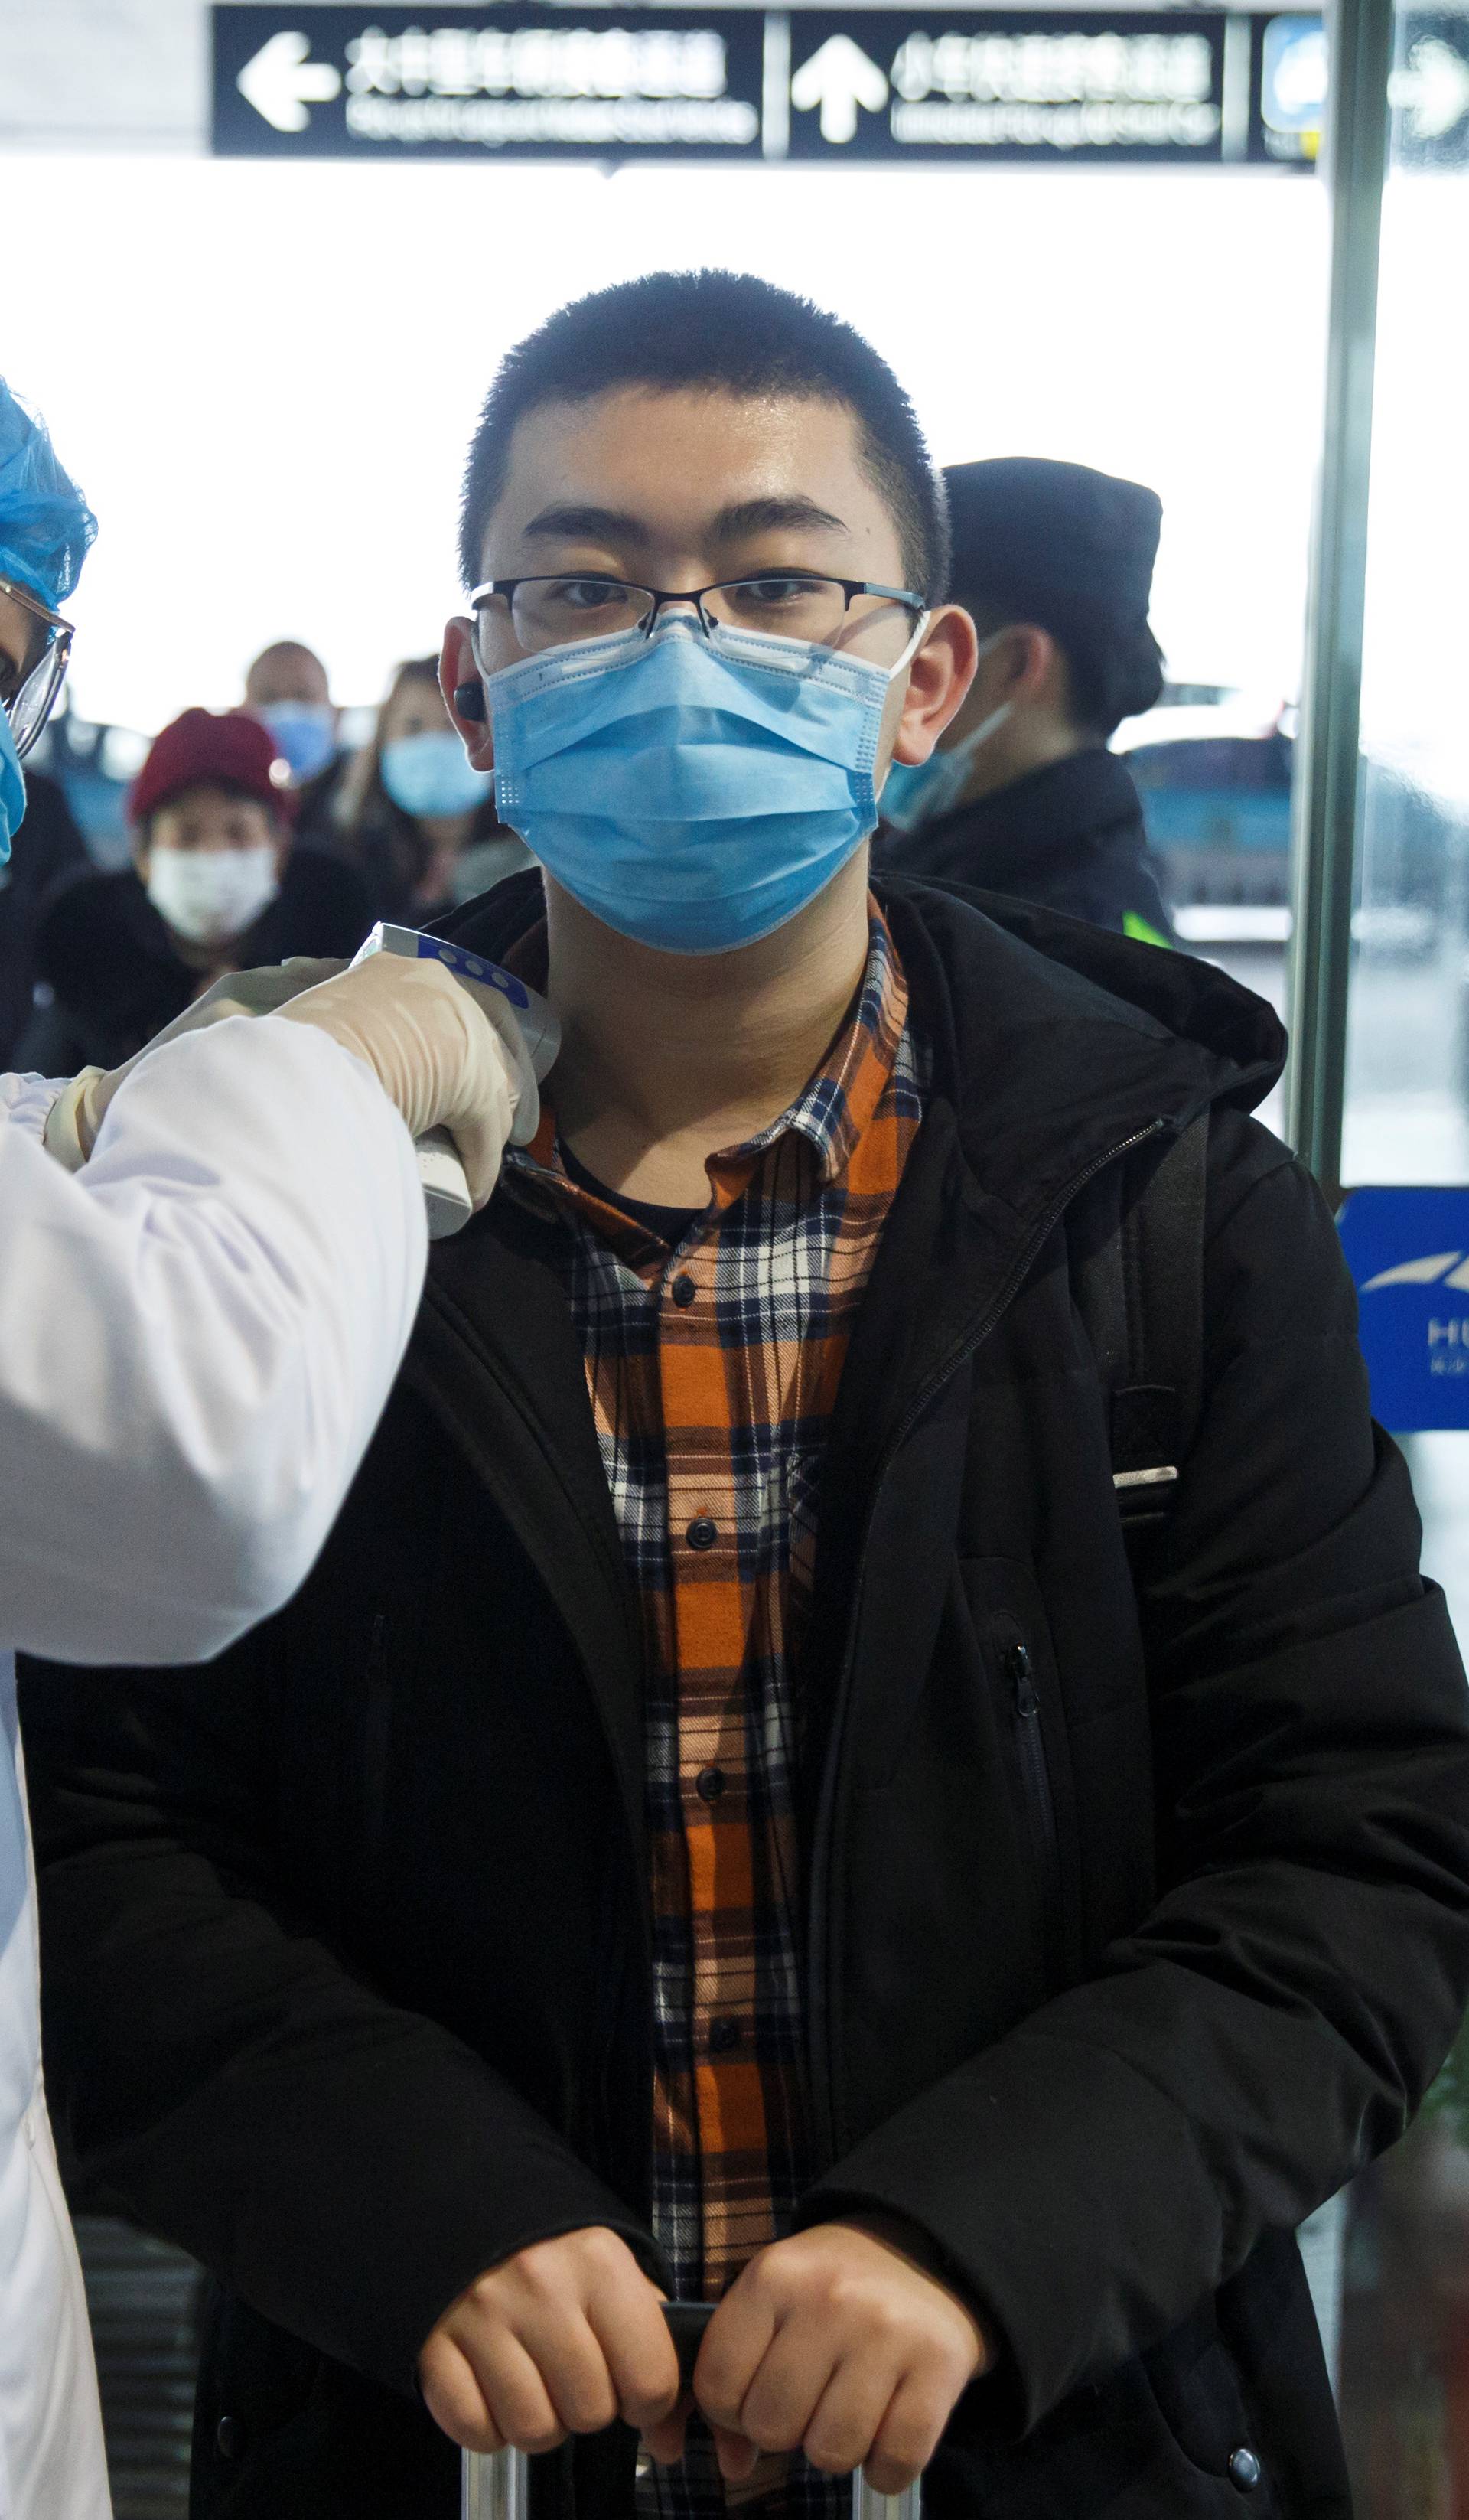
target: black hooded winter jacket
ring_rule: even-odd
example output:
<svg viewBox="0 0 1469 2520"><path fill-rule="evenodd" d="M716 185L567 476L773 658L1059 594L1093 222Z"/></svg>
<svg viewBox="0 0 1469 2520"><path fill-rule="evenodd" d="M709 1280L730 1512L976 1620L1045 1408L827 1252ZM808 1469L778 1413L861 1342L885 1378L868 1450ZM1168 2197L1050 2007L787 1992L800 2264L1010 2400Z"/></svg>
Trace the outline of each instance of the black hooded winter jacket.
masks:
<svg viewBox="0 0 1469 2520"><path fill-rule="evenodd" d="M1403 2127L1450 2041L1469 1988L1469 1727L1462 1671L1440 1595L1417 1575L1418 1528L1402 1460L1369 1421L1351 1282L1313 1183L1248 1113L1281 1056L1271 1013L1211 968L1029 910L897 884L884 893L935 1068L931 1104L894 1207L840 1387L822 1495L816 1611L800 1681L809 2077L824 2172L800 2208L808 2223L859 2206L903 2215L1000 2333L1002 2366L965 2394L927 2483L930 2520L1344 2520L1350 2505L1329 2390L1292 2228ZM40 1873L49 2090L72 2154L130 2213L199 2254L219 2280L200 2396L194 2509L200 2520L453 2520L458 2459L413 2396L415 2356L438 2315L480 2271L538 2236L605 2222L658 2270L648 2223L650 2035L639 1631L551 1236L507 1193L434 1255L422 1318L397 1393L322 1561L290 1606L205 1671L27 1670L22 1708ZM1072 1293L1072 1270L1125 1152L1165 1143L1210 1107L1204 1412L1173 1513L1135 1588L1115 1508L1102 1394ZM540 2520L623 2520L632 2508L632 2437L616 2431L541 2463ZM451 922L477 949L500 953L537 912L537 880L519 878Z"/></svg>

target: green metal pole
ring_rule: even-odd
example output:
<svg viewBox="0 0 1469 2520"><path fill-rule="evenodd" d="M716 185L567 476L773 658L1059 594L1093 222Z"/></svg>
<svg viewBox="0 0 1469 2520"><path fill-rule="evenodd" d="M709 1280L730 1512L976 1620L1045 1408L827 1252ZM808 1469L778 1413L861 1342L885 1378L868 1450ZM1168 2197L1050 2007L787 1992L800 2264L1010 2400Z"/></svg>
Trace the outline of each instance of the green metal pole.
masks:
<svg viewBox="0 0 1469 2520"><path fill-rule="evenodd" d="M1322 458L1316 495L1293 821L1294 913L1289 983L1292 1051L1286 1083L1289 1138L1333 1199L1340 1184L1353 889L1359 802L1359 714L1381 212L1386 170L1394 25L1393 0L1337 0L1328 14L1330 71L1324 157L1331 214L1328 344Z"/></svg>

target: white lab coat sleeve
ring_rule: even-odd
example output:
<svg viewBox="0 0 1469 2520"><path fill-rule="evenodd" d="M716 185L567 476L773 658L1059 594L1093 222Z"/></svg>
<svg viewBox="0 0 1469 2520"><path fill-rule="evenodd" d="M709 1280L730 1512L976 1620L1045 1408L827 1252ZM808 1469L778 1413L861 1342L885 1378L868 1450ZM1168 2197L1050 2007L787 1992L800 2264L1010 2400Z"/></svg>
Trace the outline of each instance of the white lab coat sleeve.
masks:
<svg viewBox="0 0 1469 2520"><path fill-rule="evenodd" d="M181 1662L208 1657L290 1597L315 1559L358 1464L401 1359L422 1290L426 1247L423 1197L408 1131L364 1065L320 1031L270 1017L228 1019L158 1049L115 1094L88 1166L70 1176L43 1151L38 1136L57 1088L34 1078L0 1078L0 1642L77 1662Z"/></svg>

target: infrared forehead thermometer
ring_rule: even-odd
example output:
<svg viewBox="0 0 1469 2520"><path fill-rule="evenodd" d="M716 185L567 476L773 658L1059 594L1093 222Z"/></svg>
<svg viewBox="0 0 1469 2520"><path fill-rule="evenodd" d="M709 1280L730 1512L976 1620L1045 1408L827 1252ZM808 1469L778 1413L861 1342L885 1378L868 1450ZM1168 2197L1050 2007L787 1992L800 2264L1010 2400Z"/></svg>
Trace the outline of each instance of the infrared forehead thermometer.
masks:
<svg viewBox="0 0 1469 2520"><path fill-rule="evenodd" d="M538 1083L551 1071L561 1044L558 1019L545 999L501 966L435 935L391 923L378 922L353 959L353 968L378 953L438 961L457 977L497 992L507 1001L515 1017ZM438 1239L458 1232L473 1214L466 1177L449 1132L435 1128L414 1143L424 1198L429 1238Z"/></svg>

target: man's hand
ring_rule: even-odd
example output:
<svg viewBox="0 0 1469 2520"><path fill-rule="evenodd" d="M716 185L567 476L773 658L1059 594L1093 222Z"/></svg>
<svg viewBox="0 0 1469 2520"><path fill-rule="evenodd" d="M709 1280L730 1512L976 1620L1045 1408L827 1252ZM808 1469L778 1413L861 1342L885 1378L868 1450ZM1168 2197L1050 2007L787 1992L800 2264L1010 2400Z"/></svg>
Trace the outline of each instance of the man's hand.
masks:
<svg viewBox="0 0 1469 2520"><path fill-rule="evenodd" d="M766 2247L750 2262L719 2306L702 2344L694 2377L694 2398L714 2430L721 2470L731 2482L750 2476L760 2452L803 2451L815 2467L839 2475L863 2466L878 2493L899 2494L928 2462L961 2391L989 2366L993 2353L978 2320L959 2299L871 2228L834 2222ZM680 2418L646 2435L655 2456L678 2456Z"/></svg>
<svg viewBox="0 0 1469 2520"><path fill-rule="evenodd" d="M492 2453L508 2444L532 2454L552 2450L570 2434L599 2432L618 2416L644 2432L667 2417L679 2396L677 2358L661 2311L659 2295L622 2239L604 2228L589 2228L527 2247L479 2278L441 2318L419 2357L419 2379L423 2399L438 2426L464 2449Z"/></svg>

